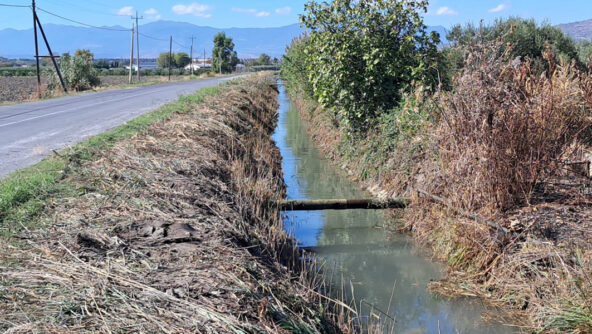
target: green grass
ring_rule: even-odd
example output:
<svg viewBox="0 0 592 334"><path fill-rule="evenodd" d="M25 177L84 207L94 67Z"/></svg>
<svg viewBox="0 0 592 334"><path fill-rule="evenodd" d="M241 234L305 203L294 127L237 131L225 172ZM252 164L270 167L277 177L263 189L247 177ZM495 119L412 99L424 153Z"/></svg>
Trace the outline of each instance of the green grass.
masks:
<svg viewBox="0 0 592 334"><path fill-rule="evenodd" d="M225 83L215 87L204 88L194 94L185 96L174 102L138 117L131 121L114 129L86 140L59 154L45 159L35 165L13 173L0 180L0 237L10 237L24 230L43 228L35 219L50 205L51 199L61 198L71 195L84 193L85 189L77 189L73 183L62 181L68 174L73 164L92 160L101 152L112 147L115 143L130 138L135 134L144 131L151 125L169 118L176 114L187 113L204 101L207 96L214 95L220 92L221 87L231 83Z"/></svg>

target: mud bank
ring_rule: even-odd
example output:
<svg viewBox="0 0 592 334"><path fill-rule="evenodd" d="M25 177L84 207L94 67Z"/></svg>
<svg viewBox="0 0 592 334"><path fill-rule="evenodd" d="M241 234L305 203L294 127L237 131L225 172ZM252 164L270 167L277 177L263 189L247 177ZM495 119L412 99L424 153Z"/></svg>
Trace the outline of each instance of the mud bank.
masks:
<svg viewBox="0 0 592 334"><path fill-rule="evenodd" d="M430 284L431 290L447 296L476 296L507 310L508 316L498 320L528 332L565 332L584 333L592 330L592 301L588 293L592 283L592 244L588 233L592 231L589 187L590 181L569 171L543 179L531 203L489 219L509 231L502 236L487 227L419 194L418 189L431 189L425 182L438 173L437 159L430 155L431 147L436 147L431 137L429 124L407 140L389 143L389 137L379 126L371 130L366 137L350 141L332 119L332 113L321 108L296 89L289 92L301 115L308 125L308 130L319 150L347 172L352 179L379 198L410 197L414 204L404 212L394 210L392 214L403 220L402 224L393 224L392 229L410 231L415 239L431 251L434 257L448 265L448 274L444 280ZM454 180L444 180L439 187L454 186Z"/></svg>
<svg viewBox="0 0 592 334"><path fill-rule="evenodd" d="M299 251L283 232L279 213L268 206L268 201L283 198L285 193L279 152L271 138L277 117L277 89L272 75L257 75L229 85L190 110L156 123L103 151L97 152L92 160L81 160L77 151L60 154L68 163L59 182L75 190L67 195L58 193L47 200L36 228L26 227L3 241L0 250L0 329L9 333L42 332L50 333L67 332L221 333L284 332L339 332L319 297L310 287L314 280L302 268Z"/></svg>

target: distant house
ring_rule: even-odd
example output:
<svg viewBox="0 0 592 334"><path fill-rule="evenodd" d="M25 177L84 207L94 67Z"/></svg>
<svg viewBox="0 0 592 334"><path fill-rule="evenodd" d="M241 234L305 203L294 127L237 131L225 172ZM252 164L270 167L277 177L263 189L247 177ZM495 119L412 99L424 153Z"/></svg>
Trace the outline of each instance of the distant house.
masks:
<svg viewBox="0 0 592 334"><path fill-rule="evenodd" d="M209 58L195 58L193 59L192 60L192 64L185 66L185 69L189 70L193 67L194 70L203 69L211 69L212 67L212 60Z"/></svg>
<svg viewBox="0 0 592 334"><path fill-rule="evenodd" d="M140 68L143 70L153 69L157 69L158 68L158 64L156 59L140 59ZM135 65L132 65L132 70L135 71L137 70L137 65L133 64ZM129 70L130 66L128 65L124 67Z"/></svg>

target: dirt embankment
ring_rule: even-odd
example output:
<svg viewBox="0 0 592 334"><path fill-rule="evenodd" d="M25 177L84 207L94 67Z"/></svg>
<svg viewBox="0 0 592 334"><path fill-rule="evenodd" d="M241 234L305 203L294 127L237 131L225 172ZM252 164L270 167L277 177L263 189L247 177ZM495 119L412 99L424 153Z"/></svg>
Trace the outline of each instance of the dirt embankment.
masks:
<svg viewBox="0 0 592 334"><path fill-rule="evenodd" d="M277 91L271 75L252 77L239 84L232 84L187 114L179 114L166 121L157 123L130 139L117 143L92 162L78 161L76 152L67 152L70 162L62 182L76 186L76 195L52 198L38 224L47 228L26 231L8 240L3 240L0 255L0 329L9 333L42 332L56 333L71 332L215 333L228 332L336 332L317 295L310 289L306 271L300 271L299 253L283 231L278 213L267 205L268 201L283 198L284 192L279 152L270 137L276 123Z"/></svg>
<svg viewBox="0 0 592 334"><path fill-rule="evenodd" d="M379 197L410 196L415 203L403 213L393 212L399 218L403 215L403 224L396 224L393 228L411 231L416 240L432 249L435 257L449 265L449 274L446 280L430 284L433 291L450 296L477 296L506 309L513 316L504 320L520 325L526 332L563 332L586 333L592 330L592 299L589 292L592 287L592 204L591 180L566 167L563 171L544 177L537 186L529 204L513 209L493 218L493 223L506 229L507 233L502 235L481 222L469 218L446 206L418 193L416 189L426 187L425 182L439 168L417 148L422 146L435 147L426 132L385 151L381 150L386 139L380 129L371 130L368 137L357 142L355 146L345 139L343 131L333 125L331 114L297 92L290 92L293 101L308 125L308 129L318 148L364 187ZM455 180L444 180L442 187L453 186Z"/></svg>

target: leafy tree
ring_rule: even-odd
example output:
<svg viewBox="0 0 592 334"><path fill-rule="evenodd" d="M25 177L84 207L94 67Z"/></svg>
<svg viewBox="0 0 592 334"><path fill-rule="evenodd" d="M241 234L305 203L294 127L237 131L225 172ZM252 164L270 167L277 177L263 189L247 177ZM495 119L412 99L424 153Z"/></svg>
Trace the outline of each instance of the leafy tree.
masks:
<svg viewBox="0 0 592 334"><path fill-rule="evenodd" d="M414 83L420 83L432 89L438 84L438 51L439 35L434 32L428 35L420 13L427 11L428 0L410 1L388 0L335 0L319 3L313 0L305 5L306 13L301 18L302 25L309 30L310 39L307 43L305 55L308 78L312 85L314 94L320 104L335 111L336 120L345 123L352 131L363 131L369 127L377 115L386 112L399 104L403 92L410 89Z"/></svg>
<svg viewBox="0 0 592 334"><path fill-rule="evenodd" d="M70 90L81 91L100 85L99 73L93 64L93 54L88 50L77 50L73 58L69 53L64 53L60 59L60 68L65 84ZM59 89L61 86L58 75L53 69L49 69L48 88L51 90Z"/></svg>
<svg viewBox="0 0 592 334"><path fill-rule="evenodd" d="M160 68L168 68L169 66L169 60L171 61L170 66L172 67L176 67L175 59L174 54L172 58L170 58L170 56L168 52L164 52L166 53L160 53L157 59L157 63Z"/></svg>
<svg viewBox="0 0 592 334"><path fill-rule="evenodd" d="M181 53L176 53L174 56L174 61L177 67L182 68L183 68L189 64L190 64L191 60L188 54L183 52L179 52Z"/></svg>
<svg viewBox="0 0 592 334"><path fill-rule="evenodd" d="M586 40L582 41L581 41L576 44L576 48L578 53L578 57L581 62L589 64L592 63L592 41Z"/></svg>
<svg viewBox="0 0 592 334"><path fill-rule="evenodd" d="M226 36L225 32L219 32L214 37L214 47L212 51L213 59L213 70L218 71L223 73L227 73L231 72L238 63L238 59L237 54L234 50L234 44L231 38Z"/></svg>
<svg viewBox="0 0 592 334"><path fill-rule="evenodd" d="M271 63L271 57L268 55L264 53L260 55L256 62L258 66L259 65L270 65Z"/></svg>
<svg viewBox="0 0 592 334"><path fill-rule="evenodd" d="M96 62L94 66L99 69L108 69L110 67L108 62L106 60L102 59Z"/></svg>
<svg viewBox="0 0 592 334"><path fill-rule="evenodd" d="M94 59L94 54L87 49L79 49L75 51L75 53L74 57L83 61L87 63L92 64Z"/></svg>

